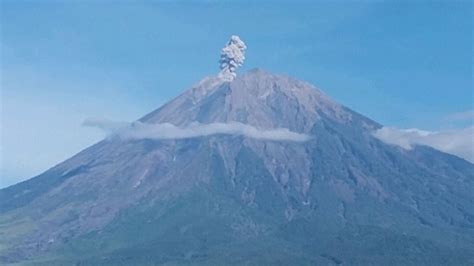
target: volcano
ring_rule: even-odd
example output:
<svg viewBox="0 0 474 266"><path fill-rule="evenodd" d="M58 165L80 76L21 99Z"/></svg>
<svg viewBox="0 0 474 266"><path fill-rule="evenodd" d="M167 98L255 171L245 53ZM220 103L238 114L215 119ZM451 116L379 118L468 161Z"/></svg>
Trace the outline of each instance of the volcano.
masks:
<svg viewBox="0 0 474 266"><path fill-rule="evenodd" d="M368 265L474 265L474 165L462 159L425 146L416 146L409 150L387 144L374 137L373 132L383 126L339 104L312 85L286 76L272 74L260 69L254 69L232 79L206 78L173 100L135 122L147 126L171 124L178 128L187 128L197 123L201 125L238 123L259 131L281 129L308 137L304 140L256 138L245 134L206 134L189 137L163 138L148 135L130 138L115 136L109 137L39 175L21 183L0 190L0 262L39 265Z"/></svg>

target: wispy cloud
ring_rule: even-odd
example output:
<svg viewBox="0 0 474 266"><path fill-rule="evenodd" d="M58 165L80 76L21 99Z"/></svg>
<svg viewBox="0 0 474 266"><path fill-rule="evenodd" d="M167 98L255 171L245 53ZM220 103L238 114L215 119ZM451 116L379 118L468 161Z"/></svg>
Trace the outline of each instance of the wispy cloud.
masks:
<svg viewBox="0 0 474 266"><path fill-rule="evenodd" d="M281 128L264 130L248 125L237 122L223 123L215 123L203 124L195 123L185 127L178 127L169 123L150 124L139 122L134 122L130 123L113 121L104 119L88 119L82 124L85 126L100 128L112 135L116 135L124 139L181 139L192 138L215 135L241 135L249 138L265 140L280 141L289 141L302 142L311 139L308 135L293 132L285 128Z"/></svg>
<svg viewBox="0 0 474 266"><path fill-rule="evenodd" d="M411 149L416 145L424 145L432 147L441 151L455 155L474 163L474 125L463 129L440 131L428 131L417 129L401 129L393 127L384 127L374 132L374 136L386 143L399 146L405 149Z"/></svg>

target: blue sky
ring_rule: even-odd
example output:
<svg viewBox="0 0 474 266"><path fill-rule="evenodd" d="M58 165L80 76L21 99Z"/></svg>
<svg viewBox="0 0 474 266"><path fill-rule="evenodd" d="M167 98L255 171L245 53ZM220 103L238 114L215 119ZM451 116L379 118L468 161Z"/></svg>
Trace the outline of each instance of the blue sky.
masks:
<svg viewBox="0 0 474 266"><path fill-rule="evenodd" d="M101 132L82 127L81 123L88 117L103 117L119 120L133 120L155 109L204 77L217 73L220 50L231 34L238 34L247 44L246 62L240 71L260 67L272 72L287 74L314 84L341 103L385 125L433 130L441 130L465 127L472 124L473 95L472 44L473 18L471 1L286 1L243 1L237 2L199 1L185 2L135 1L7 1L1 1L1 144L0 187L34 176L74 154L103 137Z"/></svg>

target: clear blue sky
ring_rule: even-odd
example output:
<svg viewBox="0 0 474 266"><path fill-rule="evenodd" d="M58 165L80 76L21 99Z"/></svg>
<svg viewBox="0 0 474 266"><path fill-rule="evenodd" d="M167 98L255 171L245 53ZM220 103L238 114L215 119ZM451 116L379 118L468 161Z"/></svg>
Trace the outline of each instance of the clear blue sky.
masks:
<svg viewBox="0 0 474 266"><path fill-rule="evenodd" d="M13 1L3 0L1 4L1 148L0 187L35 175L100 139L102 133L80 126L86 117L103 117L119 120L133 120L153 110L202 78L217 73L220 49L232 34L240 35L248 47L245 65L240 71L260 67L272 72L287 74L314 84L341 103L383 124L405 128L412 127L434 130L472 125L472 119L449 119L453 114L472 110L474 101L472 59L473 8L471 1L375 1L286 1L248 1L235 3L215 1L169 3L157 1L129 1Z"/></svg>

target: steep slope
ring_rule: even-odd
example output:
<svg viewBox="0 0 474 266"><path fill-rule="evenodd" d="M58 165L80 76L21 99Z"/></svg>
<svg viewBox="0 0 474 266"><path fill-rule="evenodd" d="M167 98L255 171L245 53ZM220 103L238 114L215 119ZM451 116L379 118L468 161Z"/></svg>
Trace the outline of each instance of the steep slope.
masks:
<svg viewBox="0 0 474 266"><path fill-rule="evenodd" d="M310 140L303 142L260 140L233 135L218 135L176 140L128 139L112 138L104 140L34 178L0 191L0 262L29 262L46 265L78 263L85 264L253 264L359 264L468 265L474 263L474 166L459 158L425 147L418 147L409 151L380 142L371 135L379 124L336 103L311 84L257 70L250 71L230 82L219 78L207 78L169 103L139 120L144 124L169 123L184 127L194 123L239 122L261 129L284 128L311 136Z"/></svg>

